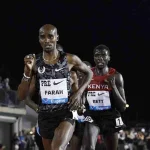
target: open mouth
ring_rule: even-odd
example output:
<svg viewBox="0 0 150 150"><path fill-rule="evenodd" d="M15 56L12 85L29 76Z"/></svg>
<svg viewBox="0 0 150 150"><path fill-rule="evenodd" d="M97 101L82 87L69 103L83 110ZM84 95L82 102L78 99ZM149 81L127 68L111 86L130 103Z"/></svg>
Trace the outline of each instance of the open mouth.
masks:
<svg viewBox="0 0 150 150"><path fill-rule="evenodd" d="M100 62L98 64L99 66L103 66L105 64Z"/></svg>
<svg viewBox="0 0 150 150"><path fill-rule="evenodd" d="M51 49L52 47L52 45L48 45L44 47L47 49Z"/></svg>

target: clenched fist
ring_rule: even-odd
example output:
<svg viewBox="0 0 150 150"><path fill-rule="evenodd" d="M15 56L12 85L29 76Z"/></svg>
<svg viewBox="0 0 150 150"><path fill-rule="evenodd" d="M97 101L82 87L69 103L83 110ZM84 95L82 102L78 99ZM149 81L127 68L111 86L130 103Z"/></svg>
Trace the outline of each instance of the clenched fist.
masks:
<svg viewBox="0 0 150 150"><path fill-rule="evenodd" d="M26 56L25 56L24 60L25 68L24 66L24 71L25 75L30 77L31 74L34 66L35 62L36 59L35 54L30 54Z"/></svg>

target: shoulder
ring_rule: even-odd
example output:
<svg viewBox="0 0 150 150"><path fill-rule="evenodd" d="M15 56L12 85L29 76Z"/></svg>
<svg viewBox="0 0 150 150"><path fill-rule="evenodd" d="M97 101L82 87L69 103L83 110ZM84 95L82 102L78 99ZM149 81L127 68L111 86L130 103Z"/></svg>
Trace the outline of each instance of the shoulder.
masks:
<svg viewBox="0 0 150 150"><path fill-rule="evenodd" d="M80 59L77 55L68 53L66 53L67 59L70 64L73 64L80 63L81 60Z"/></svg>
<svg viewBox="0 0 150 150"><path fill-rule="evenodd" d="M123 78L122 74L115 69L113 68L109 68L109 73L113 75L114 74L116 80L122 80Z"/></svg>
<svg viewBox="0 0 150 150"><path fill-rule="evenodd" d="M124 81L123 78L122 74L117 71L116 71L114 75L115 75L115 78L116 84L121 85L122 85Z"/></svg>

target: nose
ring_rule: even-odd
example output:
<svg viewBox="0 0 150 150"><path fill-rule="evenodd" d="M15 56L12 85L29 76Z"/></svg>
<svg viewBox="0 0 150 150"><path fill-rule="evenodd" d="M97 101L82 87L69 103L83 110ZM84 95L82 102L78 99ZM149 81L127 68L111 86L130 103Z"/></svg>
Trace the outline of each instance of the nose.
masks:
<svg viewBox="0 0 150 150"><path fill-rule="evenodd" d="M45 38L45 43L49 43L50 42L49 38Z"/></svg>
<svg viewBox="0 0 150 150"><path fill-rule="evenodd" d="M99 54L98 60L102 61L103 59L104 58L100 55Z"/></svg>

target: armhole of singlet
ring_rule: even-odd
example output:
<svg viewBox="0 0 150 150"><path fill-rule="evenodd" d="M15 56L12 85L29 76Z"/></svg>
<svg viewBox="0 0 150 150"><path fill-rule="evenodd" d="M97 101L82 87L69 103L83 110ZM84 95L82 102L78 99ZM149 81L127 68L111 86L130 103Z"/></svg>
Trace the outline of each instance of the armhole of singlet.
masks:
<svg viewBox="0 0 150 150"><path fill-rule="evenodd" d="M71 82L71 71L70 73L71 69L69 72L69 69L67 57L67 53L66 53L63 51L59 52L63 54L61 55L64 55L67 65L68 71L68 77L66 77L70 80L69 81L67 79L67 83L68 82L70 83L69 87L70 85L70 90L69 88L68 93L72 94L71 93L72 89Z"/></svg>

